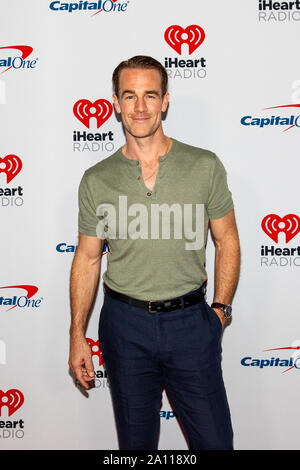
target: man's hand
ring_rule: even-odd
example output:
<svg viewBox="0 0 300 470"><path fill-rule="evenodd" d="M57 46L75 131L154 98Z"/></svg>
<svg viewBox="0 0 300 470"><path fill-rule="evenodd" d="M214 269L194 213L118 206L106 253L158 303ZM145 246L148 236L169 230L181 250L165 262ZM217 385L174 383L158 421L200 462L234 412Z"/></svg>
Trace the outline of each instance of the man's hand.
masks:
<svg viewBox="0 0 300 470"><path fill-rule="evenodd" d="M212 308L218 316L220 321L221 322L223 331L224 331L226 320L226 318L223 311L220 309L216 308Z"/></svg>
<svg viewBox="0 0 300 470"><path fill-rule="evenodd" d="M89 236L79 233L79 237L78 246L72 264L70 283L71 312L70 345L69 365L75 375L76 379L85 389L89 389L90 382L94 380L94 370L91 350L85 338L85 332L88 314L90 310L99 281L101 262L104 240L97 237Z"/></svg>
<svg viewBox="0 0 300 470"><path fill-rule="evenodd" d="M94 380L95 376L91 350L89 345L84 337L76 338L71 336L70 343L70 348L69 365L73 372L75 376L77 381L86 389L90 389L90 382Z"/></svg>

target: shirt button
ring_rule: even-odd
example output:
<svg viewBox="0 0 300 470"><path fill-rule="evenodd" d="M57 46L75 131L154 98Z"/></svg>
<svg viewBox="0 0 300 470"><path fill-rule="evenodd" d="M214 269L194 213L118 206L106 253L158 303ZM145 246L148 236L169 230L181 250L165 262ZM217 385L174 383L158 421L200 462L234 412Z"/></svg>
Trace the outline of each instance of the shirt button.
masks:
<svg viewBox="0 0 300 470"><path fill-rule="evenodd" d="M147 192L147 196L151 196L153 194L151 192Z"/></svg>
<svg viewBox="0 0 300 470"><path fill-rule="evenodd" d="M139 175L137 179L140 180L141 178Z"/></svg>
<svg viewBox="0 0 300 470"><path fill-rule="evenodd" d="M137 161L136 163L137 167L139 165L139 161Z"/></svg>

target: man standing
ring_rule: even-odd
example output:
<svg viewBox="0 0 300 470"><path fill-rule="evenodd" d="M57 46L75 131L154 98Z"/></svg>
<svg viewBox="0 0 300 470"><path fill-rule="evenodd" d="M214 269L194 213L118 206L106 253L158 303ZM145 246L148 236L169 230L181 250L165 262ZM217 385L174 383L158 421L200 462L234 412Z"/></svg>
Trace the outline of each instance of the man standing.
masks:
<svg viewBox="0 0 300 470"><path fill-rule="evenodd" d="M84 174L79 187L79 242L71 270L71 306L72 314L69 364L81 385L87 389L95 376L90 349L85 339L86 320L94 298L99 279L103 244L106 238L110 250L107 259L107 271L103 274L104 288L104 300L99 321L99 336L104 363L108 376L114 409L120 449L158 449L160 417L159 411L164 386L185 431L190 449L233 449L230 413L221 372L221 337L226 320L231 314L231 303L238 279L240 258L239 242L231 194L227 186L225 169L216 155L209 151L190 146L168 137L163 133L162 114L167 110L169 99L167 88L168 76L162 65L151 57L137 56L119 64L113 75L115 110L121 117L127 142L117 152L88 169ZM209 226L215 245L215 267L214 302L211 308L206 302L205 246Z"/></svg>

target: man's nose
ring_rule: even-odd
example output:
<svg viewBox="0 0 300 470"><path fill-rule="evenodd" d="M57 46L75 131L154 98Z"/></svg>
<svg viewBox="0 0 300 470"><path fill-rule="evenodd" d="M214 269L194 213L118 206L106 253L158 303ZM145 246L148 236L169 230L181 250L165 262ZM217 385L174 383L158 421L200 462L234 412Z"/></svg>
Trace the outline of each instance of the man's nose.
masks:
<svg viewBox="0 0 300 470"><path fill-rule="evenodd" d="M136 101L135 102L135 111L138 112L143 112L147 110L147 108L145 100L143 97L137 97Z"/></svg>

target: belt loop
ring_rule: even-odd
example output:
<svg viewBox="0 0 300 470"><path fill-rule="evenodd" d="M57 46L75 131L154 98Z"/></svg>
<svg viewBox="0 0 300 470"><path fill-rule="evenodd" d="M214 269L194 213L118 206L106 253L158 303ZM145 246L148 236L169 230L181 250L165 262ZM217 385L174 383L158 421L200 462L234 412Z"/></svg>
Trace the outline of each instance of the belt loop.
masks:
<svg viewBox="0 0 300 470"><path fill-rule="evenodd" d="M181 309L184 309L184 301L183 297L180 297L181 305Z"/></svg>

